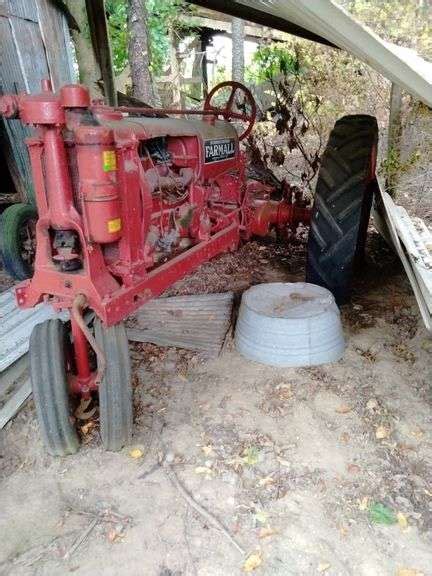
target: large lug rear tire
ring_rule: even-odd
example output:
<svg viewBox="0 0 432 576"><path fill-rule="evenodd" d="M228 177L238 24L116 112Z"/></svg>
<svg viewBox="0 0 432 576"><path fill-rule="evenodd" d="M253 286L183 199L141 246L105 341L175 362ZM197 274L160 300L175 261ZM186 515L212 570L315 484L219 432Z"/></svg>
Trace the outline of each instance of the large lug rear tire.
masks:
<svg viewBox="0 0 432 576"><path fill-rule="evenodd" d="M337 121L330 135L319 172L311 218L308 245L306 281L325 287L331 291L339 304L349 301L350 288L355 261L361 257L364 250L373 194L378 135L377 121L374 117L366 115L345 116Z"/></svg>
<svg viewBox="0 0 432 576"><path fill-rule="evenodd" d="M106 363L106 367L103 379L99 386L100 426L102 441L106 450L111 451L118 451L131 442L132 434L133 418L131 372L128 341L124 324L120 323L110 327L105 326L97 317L95 323L95 336L97 342L104 352Z"/></svg>
<svg viewBox="0 0 432 576"><path fill-rule="evenodd" d="M30 369L34 402L43 440L48 452L54 456L65 456L77 452L79 445L79 439L73 423L70 407L70 401L66 369L66 353L67 339L70 333L65 323L57 319L51 319L35 326L31 334L29 351L30 361Z"/></svg>
<svg viewBox="0 0 432 576"><path fill-rule="evenodd" d="M11 277L17 280L24 280L33 276L33 269L35 253L35 228L38 215L35 207L30 204L24 204L18 203L6 208L0 218L0 250L5 270Z"/></svg>

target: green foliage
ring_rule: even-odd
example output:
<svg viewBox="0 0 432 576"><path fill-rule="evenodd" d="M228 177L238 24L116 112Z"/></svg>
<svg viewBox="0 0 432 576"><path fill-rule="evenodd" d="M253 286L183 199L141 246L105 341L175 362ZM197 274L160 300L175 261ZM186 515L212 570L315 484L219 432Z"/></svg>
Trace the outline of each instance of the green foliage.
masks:
<svg viewBox="0 0 432 576"><path fill-rule="evenodd" d="M113 66L115 74L121 73L127 64L128 60L128 42L127 19L127 0L106 0L105 5L108 17L108 23L112 52Z"/></svg>
<svg viewBox="0 0 432 576"><path fill-rule="evenodd" d="M339 0L339 3L345 7L356 18L367 25L383 38L394 43L413 48L426 58L432 59L432 18L428 0L421 6L418 0L377 0L373 1L367 0Z"/></svg>
<svg viewBox="0 0 432 576"><path fill-rule="evenodd" d="M151 70L157 75L161 73L168 62L170 45L169 38L169 30L180 36L184 35L193 30L193 24L186 25L180 16L189 16L193 14L192 9L182 0L146 0L146 6L148 14L148 30L150 46ZM106 0L106 8L112 49L114 70L117 75L123 71L128 62L128 42L127 15L128 5L127 0Z"/></svg>
<svg viewBox="0 0 432 576"><path fill-rule="evenodd" d="M160 74L166 65L169 57L170 42L169 41L169 31L172 30L173 34L179 36L183 36L190 32L193 28L192 24L188 25L184 24L184 20L179 16L192 16L191 8L182 0L147 0L147 5L149 17L148 19L151 50L151 65L152 71L156 74Z"/></svg>
<svg viewBox="0 0 432 576"><path fill-rule="evenodd" d="M282 74L283 76L296 75L300 73L300 67L298 57L295 51L287 44L274 43L260 46L255 52L252 59L251 65L246 68L246 79L250 82L258 84L268 81Z"/></svg>
<svg viewBox="0 0 432 576"><path fill-rule="evenodd" d="M379 172L381 174L388 180L392 180L409 171L409 169L415 166L421 158L421 154L419 149L414 150L406 160L401 159L399 150L392 148L388 150L387 155L383 160L380 167Z"/></svg>
<svg viewBox="0 0 432 576"><path fill-rule="evenodd" d="M381 502L376 502L371 505L369 509L369 518L371 522L377 524L391 525L397 523L397 517L395 512Z"/></svg>

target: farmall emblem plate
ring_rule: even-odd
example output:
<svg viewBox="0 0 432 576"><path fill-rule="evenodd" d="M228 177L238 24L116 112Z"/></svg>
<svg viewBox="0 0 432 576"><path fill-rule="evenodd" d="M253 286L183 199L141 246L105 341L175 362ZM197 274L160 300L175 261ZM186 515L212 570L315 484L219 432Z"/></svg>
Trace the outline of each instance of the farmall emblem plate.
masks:
<svg viewBox="0 0 432 576"><path fill-rule="evenodd" d="M205 160L204 158L205 163L211 163L225 160L230 159L235 157L235 139L227 138L222 139L218 139L206 140L204 142Z"/></svg>

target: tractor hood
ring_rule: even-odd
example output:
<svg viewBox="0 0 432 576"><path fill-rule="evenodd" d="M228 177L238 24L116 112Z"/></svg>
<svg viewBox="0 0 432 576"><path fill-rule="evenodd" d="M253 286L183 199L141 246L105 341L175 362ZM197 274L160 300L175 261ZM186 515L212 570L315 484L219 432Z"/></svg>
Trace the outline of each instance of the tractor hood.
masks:
<svg viewBox="0 0 432 576"><path fill-rule="evenodd" d="M412 50L395 45L385 41L368 28L358 22L347 12L331 0L190 0L194 3L221 12L235 16L308 39L343 49L369 65L430 107L432 107L432 63L425 61Z"/></svg>

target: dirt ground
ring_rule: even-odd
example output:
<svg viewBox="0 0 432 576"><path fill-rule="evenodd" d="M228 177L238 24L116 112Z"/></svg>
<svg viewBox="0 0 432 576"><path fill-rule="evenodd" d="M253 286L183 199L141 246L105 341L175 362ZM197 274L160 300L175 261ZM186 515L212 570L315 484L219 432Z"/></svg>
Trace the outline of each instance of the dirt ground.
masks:
<svg viewBox="0 0 432 576"><path fill-rule="evenodd" d="M229 342L219 358L210 360L190 352L141 344L133 346L136 423L134 445L118 454L101 451L97 420L86 421L81 427L84 443L78 455L62 459L49 457L42 447L32 402L8 425L1 440L0 535L0 575L57 575L234 576L256 566L255 575L308 575L397 576L432 575L432 425L431 366L432 343L423 328L411 290L397 262L388 253L383 262L380 240L375 235L372 239L366 271L356 281L353 302L342 310L347 346L344 358L336 364L304 369L275 369L244 360ZM224 256L175 288L178 294L213 286L214 291L234 287L239 292L254 282L302 279L303 245L280 249L271 245L249 244L236 255ZM172 472L197 503L220 521L246 554L242 555L229 538L185 500L179 484L172 483ZM168 455L169 467L159 464L162 455Z"/></svg>

